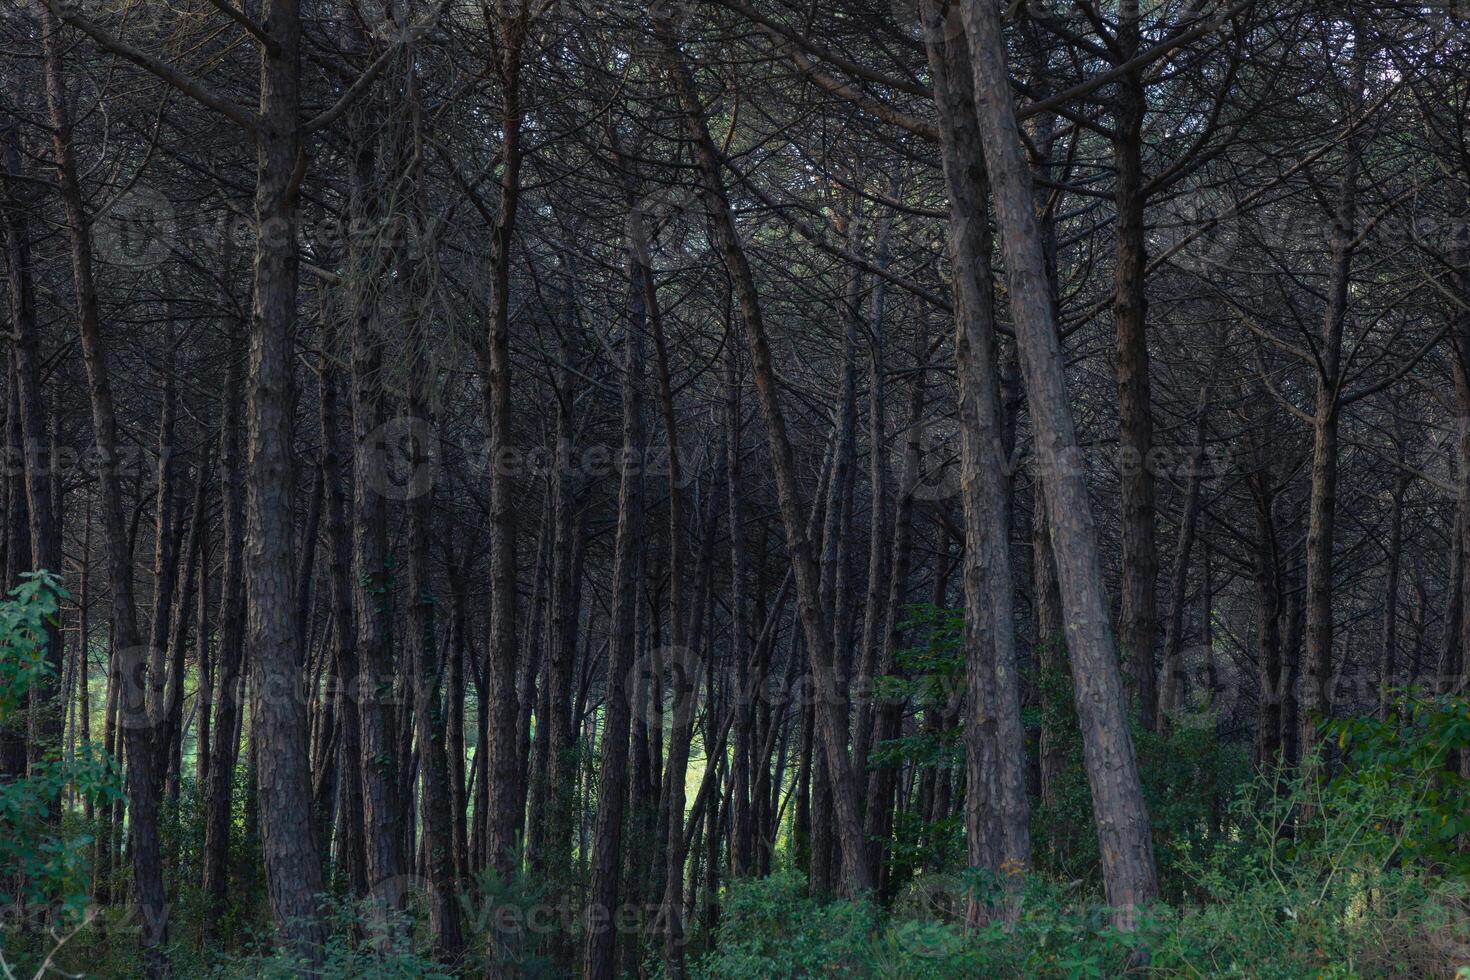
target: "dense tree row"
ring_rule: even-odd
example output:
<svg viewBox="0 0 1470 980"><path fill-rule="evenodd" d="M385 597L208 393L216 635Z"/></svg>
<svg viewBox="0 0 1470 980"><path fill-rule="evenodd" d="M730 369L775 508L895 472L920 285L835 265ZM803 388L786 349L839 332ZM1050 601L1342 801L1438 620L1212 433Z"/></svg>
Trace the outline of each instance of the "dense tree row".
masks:
<svg viewBox="0 0 1470 980"><path fill-rule="evenodd" d="M93 745L118 761L127 789L115 802L68 801L88 821L95 902L132 911L145 972L164 975L173 943L235 947L266 910L280 945L316 963L330 932L322 896L361 900L390 936L406 903L425 903L435 959L512 977L531 951L588 978L639 972L650 961L681 977L690 936L712 936L725 883L796 866L817 895L895 895L935 857L912 858L916 828L955 828L968 864L1001 884L969 895L971 926L1013 915L1023 874L1048 864L1058 786L1086 775L1101 892L1124 930L1161 889L1135 738L1204 725L1267 771L1335 765L1322 718L1394 712L1403 691L1459 691L1470 646L1470 150L1465 9L1451 1L933 0L812 4L770 0L17 0L0 13L6 359L0 537L6 588L45 568L69 590L44 644L50 678L0 730L6 779Z"/></svg>

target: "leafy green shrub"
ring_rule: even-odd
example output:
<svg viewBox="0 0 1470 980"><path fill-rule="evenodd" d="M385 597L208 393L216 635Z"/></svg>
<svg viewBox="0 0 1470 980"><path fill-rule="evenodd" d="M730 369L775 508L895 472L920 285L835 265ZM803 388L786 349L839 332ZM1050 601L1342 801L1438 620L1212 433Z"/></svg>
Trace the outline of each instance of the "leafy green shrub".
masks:
<svg viewBox="0 0 1470 980"><path fill-rule="evenodd" d="M86 799L101 808L121 798L121 781L114 763L92 745L84 745L63 758L59 746L47 746L48 756L23 775L0 780L0 897L4 902L7 930L22 929L20 936L5 943L7 953L27 971L45 960L62 932L71 932L85 920L91 871L91 828L65 804ZM0 728L21 725L34 689L55 676L43 647L46 627L55 620L59 602L67 594L51 572L30 572L0 605Z"/></svg>
<svg viewBox="0 0 1470 980"><path fill-rule="evenodd" d="M1233 831L1228 812L1230 800L1253 779L1246 749L1217 738L1211 711L1186 715L1162 734L1132 723L1131 731L1154 839L1161 891L1166 900L1181 901L1189 897L1193 886L1182 862L1197 859L1230 840ZM1038 671L1036 686L1038 706L1034 711L1059 737L1064 764L1050 801L1035 803L1032 817L1034 857L1041 871L1058 878L1100 888L1100 862L1090 792L1083 765L1081 739L1075 718L1069 668L1063 651L1053 669Z"/></svg>
<svg viewBox="0 0 1470 980"><path fill-rule="evenodd" d="M1016 918L967 932L962 928L963 895L984 883L967 874L921 876L902 892L887 916L866 903L836 902L823 906L804 896L801 879L790 875L732 885L714 952L700 961L698 976L911 978L990 977L1082 978L1119 976L1276 978L1470 976L1470 884L1438 851L1422 852L1415 843L1444 816L1435 810L1459 781L1443 779L1441 754L1425 750L1426 765L1410 766L1387 747L1420 745L1417 735L1389 743L1374 742L1370 725L1343 739L1348 767L1327 784L1304 772L1277 784L1274 775L1244 784L1210 816L1194 810L1185 822L1217 823L1218 831L1167 842L1180 899L1148 908L1134 933L1119 933L1088 881L1033 876L1026 881ZM1440 706L1441 719L1424 719L1425 728L1455 743L1450 718L1462 707Z"/></svg>
<svg viewBox="0 0 1470 980"><path fill-rule="evenodd" d="M413 924L405 913L385 926L366 902L327 902L329 934L321 967L312 976L329 980L450 980L444 968L415 950ZM258 944L263 951L253 955L219 956L207 975L222 980L293 980L306 975L305 964L289 952L273 951L274 943L268 936L262 936Z"/></svg>
<svg viewBox="0 0 1470 980"><path fill-rule="evenodd" d="M1461 877L1470 876L1470 853L1460 844L1470 832L1470 782L1459 769L1460 754L1470 749L1470 700L1446 696L1427 702L1409 702L1402 707L1401 717L1388 721L1367 717L1329 721L1324 732L1343 753L1343 769L1326 787L1327 804L1339 810L1367 807L1375 817L1363 825L1356 845L1373 851L1383 859L1422 863Z"/></svg>
<svg viewBox="0 0 1470 980"><path fill-rule="evenodd" d="M717 947L696 965L694 975L714 980L819 976L864 976L869 957L870 936L877 923L877 910L867 902L835 902L823 905L805 895L805 882L797 873L786 871L767 878L737 882L726 893Z"/></svg>

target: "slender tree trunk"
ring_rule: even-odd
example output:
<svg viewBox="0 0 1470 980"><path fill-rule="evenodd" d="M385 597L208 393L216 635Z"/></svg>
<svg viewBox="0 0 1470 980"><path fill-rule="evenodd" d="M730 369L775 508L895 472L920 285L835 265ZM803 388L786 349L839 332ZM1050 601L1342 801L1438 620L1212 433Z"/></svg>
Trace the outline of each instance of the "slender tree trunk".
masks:
<svg viewBox="0 0 1470 980"><path fill-rule="evenodd" d="M430 554L433 492L431 487L410 500L409 597L409 639L407 644L413 671L412 695L422 770L421 812L429 882L429 922L435 956L443 962L456 963L464 949L460 923L444 720L441 705L441 676L436 637L435 608ZM418 336L412 339L414 360L407 407L409 418L429 421L429 410L424 401L430 381L426 337ZM422 438L415 438L411 449L410 472L421 472L437 454L435 447L424 445Z"/></svg>
<svg viewBox="0 0 1470 980"><path fill-rule="evenodd" d="M1170 716L1183 709L1185 701L1185 677L1182 651L1185 607L1190 555L1193 548L1201 506L1201 489L1204 473L1209 392L1206 388L1201 391L1196 416L1195 442L1189 461L1186 496L1180 522L1179 536L1170 584L1170 596L1163 657L1163 681L1159 699L1159 711L1156 719L1159 731L1163 731Z"/></svg>
<svg viewBox="0 0 1470 980"><path fill-rule="evenodd" d="M719 155L711 138L690 72L678 48L666 10L656 10L655 24L666 68L676 90L703 181L704 201L724 264L736 290L751 359L753 374L767 430L778 495L816 687L817 708L828 767L834 790L838 828L842 843L844 886L849 894L859 894L872 888L875 878L867 862L856 779L847 746L847 720L842 711L833 671L831 635L820 601L820 576L801 514L794 457L780 403L770 349L755 281L726 196Z"/></svg>
<svg viewBox="0 0 1470 980"><path fill-rule="evenodd" d="M5 234L16 404L18 409L32 567L60 576L64 573L59 533L52 482L55 463L44 433L46 409L41 388L40 359L27 208L18 183L21 173L18 133L12 122L0 152L3 199L0 205ZM33 767L60 748L65 711L55 683L62 677L64 651L58 626L51 622L44 637L45 657L52 670L34 694L29 764Z"/></svg>
<svg viewBox="0 0 1470 980"><path fill-rule="evenodd" d="M322 322L322 344L325 354L319 365L318 405L322 432L322 472L329 567L329 600L331 604L333 657L338 680L336 722L338 733L335 757L329 764L337 768L337 853L351 894L362 898L368 891L364 828L364 806L360 714L364 692L359 685L358 622L353 581L353 532L349 525L347 484L353 481L350 439L343 415L340 351L335 310L325 310Z"/></svg>
<svg viewBox="0 0 1470 980"><path fill-rule="evenodd" d="M1302 759L1308 759L1318 744L1318 724L1329 711L1334 625L1332 601L1341 386L1341 356L1345 323L1348 313L1357 226L1357 199L1363 140L1356 124L1362 101L1368 56L1364 34L1356 25L1351 86L1346 122L1349 132L1344 147L1344 165L1333 217L1331 275L1328 287L1328 302L1317 347L1317 380L1313 418L1313 445L1306 564L1306 640L1301 675L1299 752Z"/></svg>
<svg viewBox="0 0 1470 980"><path fill-rule="evenodd" d="M581 525L577 513L576 483L572 463L574 448L576 387L572 371L579 352L576 318L569 313L562 324L560 343L561 365L558 378L555 461L552 485L554 530L551 591L552 604L550 628L547 633L547 690L548 718L545 726L549 811L545 814L546 836L544 867L558 877L571 870L573 815L576 782L575 727L571 713L572 683L576 654L580 586L578 553ZM576 288L572 249L566 249L563 260L568 264L565 288L570 306Z"/></svg>
<svg viewBox="0 0 1470 980"><path fill-rule="evenodd" d="M1402 558L1404 497L1409 485L1409 476L1401 474L1395 483L1392 499L1384 592L1383 631L1383 644L1380 656L1378 713L1381 720L1388 720L1393 712L1394 685L1397 681L1396 673L1399 669L1397 650L1398 642L1398 599L1400 572Z"/></svg>
<svg viewBox="0 0 1470 980"><path fill-rule="evenodd" d="M1256 764L1262 769L1279 763L1282 747L1281 741L1285 675L1282 669L1280 626L1281 611L1280 562L1274 517L1275 491L1271 469L1259 464L1248 478L1254 505L1256 536L1253 558L1253 570L1257 607L1256 652L1259 679L1255 747Z"/></svg>
<svg viewBox="0 0 1470 980"><path fill-rule="evenodd" d="M1146 273L1148 264L1142 160L1142 128L1146 111L1146 92L1141 68L1125 73L1115 86L1113 156L1115 172L1115 289L1113 307L1117 346L1116 364L1119 416L1122 575L1119 638L1127 656L1136 693L1140 725L1149 730L1157 727L1158 696L1154 649L1157 627L1156 589L1159 567L1155 538L1155 504L1151 452L1153 441L1147 337ZM1141 47L1140 5L1136 2L1120 3L1117 36L1120 64L1134 59Z"/></svg>
<svg viewBox="0 0 1470 980"><path fill-rule="evenodd" d="M98 477L107 545L112 614L112 644L119 690L119 709L125 747L129 842L133 863L133 885L141 922L139 938L143 971L150 977L166 975L169 967L163 949L169 939L158 830L159 786L152 748L155 734L147 711L148 659L139 631L133 588L132 559L118 465L117 425L112 394L107 351L103 342L93 264L92 239L72 143L72 130L62 62L60 25L49 9L36 8L41 24L47 95L56 167L71 243L72 268L83 359L86 368L95 438L99 456Z"/></svg>
<svg viewBox="0 0 1470 980"><path fill-rule="evenodd" d="M449 805L452 825L455 874L460 881L468 881L470 874L468 851L465 718L464 714L466 690L464 675L469 628L464 589L468 576L468 554L461 563L450 559L450 615L446 673L447 713L445 724L449 788Z"/></svg>
<svg viewBox="0 0 1470 980"><path fill-rule="evenodd" d="M397 449L386 444L384 394L382 389L383 349L382 323L371 282L383 271L388 257L367 242L352 257L362 281L352 295L350 348L353 449L353 580L359 674L347 681L357 691L364 860L373 914L382 928L403 903L403 857L399 843L403 827L400 794L400 769L405 763L397 739L393 637L394 582L389 556L387 503L383 478L388 454ZM378 183L380 169L375 139L376 107L361 108L353 136L353 216L374 230L381 219Z"/></svg>
<svg viewBox="0 0 1470 980"><path fill-rule="evenodd" d="M924 442L926 377L927 373L927 336L921 319L915 333L917 368L912 388L905 434L903 461L897 486L891 550L891 563L887 577L889 589L884 605L884 626L875 679L895 674L902 633L903 607L908 590L913 555L914 517ZM869 850L868 865L880 874L879 888L891 823L891 804L897 781L893 763L876 764L869 761L864 814L864 834ZM899 737L906 698L876 698L872 742L876 746Z"/></svg>
<svg viewBox="0 0 1470 980"><path fill-rule="evenodd" d="M633 690L628 686L636 652L635 605L638 601L637 548L642 536L641 466L644 449L642 418L642 336L647 316L643 266L629 258L631 314L624 329L624 355L621 380L623 445L613 572L610 644L606 682L592 873L588 907L590 916L582 962L584 980L611 980L615 973L617 932L612 921L618 915L623 853L622 843Z"/></svg>
<svg viewBox="0 0 1470 980"><path fill-rule="evenodd" d="M233 787L238 751L237 732L243 699L244 583L242 570L244 538L243 469L240 447L240 407L243 385L240 326L232 323L221 405L221 453L222 531L224 551L220 598L220 638L216 669L217 680L209 779L206 794L206 822L203 879L206 901L205 936L211 935L225 909L228 887Z"/></svg>
<svg viewBox="0 0 1470 980"><path fill-rule="evenodd" d="M487 686L489 760L481 798L487 800L485 845L487 865L503 879L508 879L515 867L522 816L517 805L517 664L519 659L517 613L517 510L512 454L510 350L510 271L519 200L524 111L520 91L521 50L526 24L502 17L500 35L502 114L502 153L499 205L490 247L488 361L483 393L490 462L490 533L491 599Z"/></svg>

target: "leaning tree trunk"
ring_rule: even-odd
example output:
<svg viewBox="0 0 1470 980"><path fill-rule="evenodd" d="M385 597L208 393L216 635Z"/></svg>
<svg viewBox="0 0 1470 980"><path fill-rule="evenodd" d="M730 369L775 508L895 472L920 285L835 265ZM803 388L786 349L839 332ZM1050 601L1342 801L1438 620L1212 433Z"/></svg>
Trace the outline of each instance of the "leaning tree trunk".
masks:
<svg viewBox="0 0 1470 980"><path fill-rule="evenodd" d="M1136 907L1157 897L1158 889L1148 817L1134 749L1128 730L1123 687L1102 584L1102 570L1080 448L1067 395L1059 333L1047 279L1044 253L1035 215L1032 179L1019 135L997 0L963 0L962 11L972 53L978 122L1001 235L1007 283L1041 465L1073 671L1074 697L1100 845L1106 898L1120 927L1133 928Z"/></svg>
<svg viewBox="0 0 1470 980"><path fill-rule="evenodd" d="M754 276L737 229L724 186L719 153L711 137L689 68L678 48L667 9L653 9L664 67L675 87L702 178L704 202L724 265L736 290L752 364L752 372L766 425L780 508L796 583L799 608L816 686L817 715L833 790L842 851L844 887L850 895L870 890L875 879L867 860L857 783L847 745L847 719L840 709L834 672L831 635L820 601L820 575L802 517L794 456L780 402L771 353Z"/></svg>

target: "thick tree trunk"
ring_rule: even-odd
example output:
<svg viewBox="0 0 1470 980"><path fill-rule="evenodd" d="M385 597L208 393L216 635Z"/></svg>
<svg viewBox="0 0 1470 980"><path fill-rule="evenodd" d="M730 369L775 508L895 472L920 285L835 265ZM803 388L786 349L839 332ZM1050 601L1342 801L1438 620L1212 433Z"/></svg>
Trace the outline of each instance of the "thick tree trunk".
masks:
<svg viewBox="0 0 1470 980"><path fill-rule="evenodd" d="M1037 438L1072 663L1075 701L1099 838L1106 898L1121 928L1135 925L1134 908L1155 899L1158 890L1148 818L1126 715L1123 688L1104 595L1096 535L1077 436L1067 395L1059 336L1034 209L1032 181L1020 140L1006 67L1005 46L997 0L964 0L962 10L972 53L978 121L1002 239L1009 298L1015 322L1027 394Z"/></svg>
<svg viewBox="0 0 1470 980"><path fill-rule="evenodd" d="M310 965L321 961L325 932L317 909L323 881L316 837L311 826L309 735L303 691L304 657L294 619L296 614L293 429L298 263L299 184L305 161L300 129L300 58L301 22L298 0L265 0L262 18L272 42L262 55L260 106L256 139L257 156L255 286L246 407L247 420L245 585L247 598L246 642L252 653L253 711L260 821L267 887L276 928L287 945Z"/></svg>
<svg viewBox="0 0 1470 980"><path fill-rule="evenodd" d="M961 496L965 527L963 574L965 602L966 697L965 726L966 770L966 835L971 865L998 874L1018 874L1030 865L1029 802L1026 793L1026 750L1014 632L1014 593L1009 546L1009 500L1000 412L991 266L992 242L986 210L988 187L973 100L973 71L957 11L946 15L938 0L925 0L921 9L943 140L943 163L950 202L950 244L956 312L956 356L961 434ZM986 912L976 901L968 913L974 923Z"/></svg>

